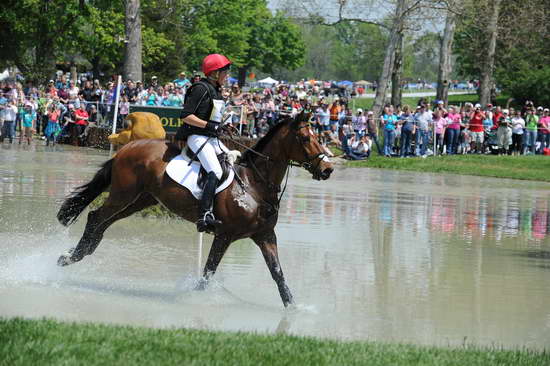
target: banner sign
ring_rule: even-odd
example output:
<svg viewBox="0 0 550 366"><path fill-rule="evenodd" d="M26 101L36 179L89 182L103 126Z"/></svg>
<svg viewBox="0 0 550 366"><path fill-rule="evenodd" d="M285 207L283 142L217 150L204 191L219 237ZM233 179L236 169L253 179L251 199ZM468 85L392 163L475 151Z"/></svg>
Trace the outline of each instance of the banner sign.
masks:
<svg viewBox="0 0 550 366"><path fill-rule="evenodd" d="M154 106L150 106L130 105L129 113L138 112L149 112L155 114L159 117L163 127L167 134L175 134L178 128L184 123L180 116L183 108L170 107Z"/></svg>

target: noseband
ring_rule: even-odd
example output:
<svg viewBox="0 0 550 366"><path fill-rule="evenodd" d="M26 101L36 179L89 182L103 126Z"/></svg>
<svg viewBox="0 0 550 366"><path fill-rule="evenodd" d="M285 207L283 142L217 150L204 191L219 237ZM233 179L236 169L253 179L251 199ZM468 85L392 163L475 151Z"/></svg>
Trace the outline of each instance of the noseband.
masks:
<svg viewBox="0 0 550 366"><path fill-rule="evenodd" d="M304 168L305 169L312 174L314 179L319 180L321 179L321 175L322 173L320 169L320 164L325 158L329 159L325 153L321 152L313 156L309 156L303 142L296 133L296 138L299 144L303 148L305 159L305 161L301 163L296 163L290 162L290 165ZM298 131L304 128L310 128L309 124L307 125L301 126L296 130ZM315 165L314 162L317 158L317 162Z"/></svg>

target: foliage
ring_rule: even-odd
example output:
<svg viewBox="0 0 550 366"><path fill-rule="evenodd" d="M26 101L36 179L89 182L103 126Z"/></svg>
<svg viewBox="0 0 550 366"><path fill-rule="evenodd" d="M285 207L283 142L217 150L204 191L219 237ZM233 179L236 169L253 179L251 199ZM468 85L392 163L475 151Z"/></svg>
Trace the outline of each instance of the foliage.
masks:
<svg viewBox="0 0 550 366"><path fill-rule="evenodd" d="M546 65L541 68L534 68L526 62L520 64L519 68L516 72L501 76L500 80L505 90L509 91L510 95L515 99L517 103L523 104L527 100L532 100L538 105L542 105L546 106L550 105L550 66Z"/></svg>
<svg viewBox="0 0 550 366"><path fill-rule="evenodd" d="M495 75L497 83L506 92L520 100L529 99L539 104L547 103L550 90L544 76L549 74L546 68L550 61L550 50L547 45L547 41L550 37L550 2L543 0L511 0L502 2L501 14L498 21L498 35L495 62ZM454 52L457 56L457 65L462 76L470 78L478 78L480 74L480 52L488 45L483 26L487 23L488 0L468 0L459 19L455 35Z"/></svg>
<svg viewBox="0 0 550 366"><path fill-rule="evenodd" d="M46 79L54 71L55 67L56 56L63 52L68 36L80 17L88 16L88 6L84 0L60 0L52 1L30 0L3 0L0 4L0 66L15 65L30 78Z"/></svg>
<svg viewBox="0 0 550 366"><path fill-rule="evenodd" d="M272 15L265 0L238 0L234 1L212 0L206 3L199 0L141 0L142 20L143 66L145 73L155 73L163 79L171 79L181 70L198 70L205 54L217 52L227 55L236 66L256 67L269 73L275 66L294 68L302 64L304 47L297 27L281 14ZM120 71L122 67L125 35L124 26L124 2L103 0L59 0L51 1L29 0L5 0L0 4L0 66L16 66L28 77L44 80L52 76L56 63L83 58L92 66L96 75L100 70L107 74Z"/></svg>
<svg viewBox="0 0 550 366"><path fill-rule="evenodd" d="M369 80L376 80L379 75L384 56L384 52L388 37L385 31L375 25L353 22L345 22L332 26L315 25L309 21L298 24L306 45L305 65L292 72L281 68L277 70L275 77L294 80L306 77L321 80L358 80L362 79Z"/></svg>
<svg viewBox="0 0 550 366"><path fill-rule="evenodd" d="M547 365L550 361L548 352L525 349L517 350L505 350L500 347L481 348L468 346L457 348L445 348L369 342L346 342L280 334L272 335L239 332L235 333L184 329L153 329L124 326L66 323L50 320L28 320L17 318L8 320L0 318L0 364L4 365L103 365L107 364L142 365L326 365L481 365L485 366L498 365Z"/></svg>

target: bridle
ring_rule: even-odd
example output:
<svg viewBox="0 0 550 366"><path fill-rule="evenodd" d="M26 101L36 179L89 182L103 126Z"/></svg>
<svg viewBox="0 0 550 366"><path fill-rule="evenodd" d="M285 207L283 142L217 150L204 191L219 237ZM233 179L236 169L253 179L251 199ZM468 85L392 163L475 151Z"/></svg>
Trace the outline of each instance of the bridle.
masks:
<svg viewBox="0 0 550 366"><path fill-rule="evenodd" d="M297 163L290 161L289 165L301 167L305 169L312 174L313 178L320 181L322 172L321 173L320 166L321 162L326 158L328 159L327 154L320 152L314 156L308 156L308 154L304 144L304 140L300 139L300 137L297 133L295 136L303 150L305 158L305 161L301 163ZM298 127L297 132L303 128L310 128L312 127L308 124ZM317 159L317 163L314 166L313 162ZM308 136L309 141L310 136Z"/></svg>
<svg viewBox="0 0 550 366"><path fill-rule="evenodd" d="M261 173L253 159L249 158L246 162L250 164L253 172L267 185L269 190L277 194L281 191L281 193L277 199L277 203L273 204L265 201L277 211L287 185L290 167L294 166L303 168L312 174L314 179L320 180L322 173L319 168L322 160L328 157L322 151L314 156L309 156L305 147L304 142L297 133L295 137L302 148L305 157L305 161L301 163L295 162L291 160L286 162L286 177L285 184L282 190L281 190L280 186L271 182ZM232 138L231 139L232 142L264 160L268 164L284 163L282 161L278 161L239 142ZM245 184L235 170L235 175L238 180L240 185L246 190ZM296 132L304 128L311 128L310 123L297 127ZM316 164L313 163L316 159L318 160Z"/></svg>

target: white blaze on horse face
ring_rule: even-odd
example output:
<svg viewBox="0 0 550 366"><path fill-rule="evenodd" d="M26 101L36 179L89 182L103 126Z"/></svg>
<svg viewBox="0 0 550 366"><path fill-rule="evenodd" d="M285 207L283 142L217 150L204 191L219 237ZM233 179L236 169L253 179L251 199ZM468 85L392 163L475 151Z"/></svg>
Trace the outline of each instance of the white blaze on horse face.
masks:
<svg viewBox="0 0 550 366"><path fill-rule="evenodd" d="M331 161L325 154L322 159L322 161L329 163L331 163Z"/></svg>
<svg viewBox="0 0 550 366"><path fill-rule="evenodd" d="M314 133L311 127L310 128L309 126L308 131L310 134L310 135L314 136Z"/></svg>

